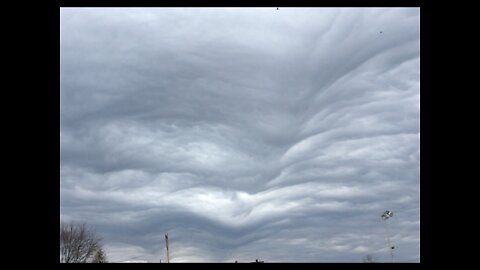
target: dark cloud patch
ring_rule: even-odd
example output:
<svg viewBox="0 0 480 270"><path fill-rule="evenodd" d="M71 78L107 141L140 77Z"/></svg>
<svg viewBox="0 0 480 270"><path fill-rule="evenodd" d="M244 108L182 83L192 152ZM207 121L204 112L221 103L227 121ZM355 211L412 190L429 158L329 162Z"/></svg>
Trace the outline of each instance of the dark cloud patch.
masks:
<svg viewBox="0 0 480 270"><path fill-rule="evenodd" d="M384 228L379 215L387 209L394 211L391 226L397 261L419 261L419 10L415 8L375 9L334 8L288 9L149 9L88 9L62 8L61 13L61 218L86 221L102 235L111 261L157 261L165 256L163 235L169 232L173 261L250 261L256 258L268 261L339 262L359 262L368 253L383 261L389 260Z"/></svg>

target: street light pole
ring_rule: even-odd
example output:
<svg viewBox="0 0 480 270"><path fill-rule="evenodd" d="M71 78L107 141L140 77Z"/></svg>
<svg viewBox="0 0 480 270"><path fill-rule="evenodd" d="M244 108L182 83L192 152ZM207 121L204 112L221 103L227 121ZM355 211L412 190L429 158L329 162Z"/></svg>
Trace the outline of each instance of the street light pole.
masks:
<svg viewBox="0 0 480 270"><path fill-rule="evenodd" d="M390 233L389 231L388 220L390 218L393 216L393 212L388 210L384 212L381 217L385 222L386 234L387 238L388 246L390 252L391 260L392 264L394 261L394 255L393 251L395 247L391 244Z"/></svg>

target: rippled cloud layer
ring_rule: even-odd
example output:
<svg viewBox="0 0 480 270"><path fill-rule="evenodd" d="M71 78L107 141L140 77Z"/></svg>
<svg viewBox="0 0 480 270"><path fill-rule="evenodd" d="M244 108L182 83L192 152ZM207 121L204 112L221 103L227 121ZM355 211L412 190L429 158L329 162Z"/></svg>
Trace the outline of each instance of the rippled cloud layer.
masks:
<svg viewBox="0 0 480 270"><path fill-rule="evenodd" d="M387 209L395 213L390 222L390 231L397 261L419 261L419 138L419 87L419 8L279 8L196 8L105 9L63 8L61 12L61 188L61 219L85 221L103 237L109 261L165 261L164 233L169 233L172 261L252 261L258 259L273 262L360 262L367 253L380 261L389 261L385 228L380 216Z"/></svg>

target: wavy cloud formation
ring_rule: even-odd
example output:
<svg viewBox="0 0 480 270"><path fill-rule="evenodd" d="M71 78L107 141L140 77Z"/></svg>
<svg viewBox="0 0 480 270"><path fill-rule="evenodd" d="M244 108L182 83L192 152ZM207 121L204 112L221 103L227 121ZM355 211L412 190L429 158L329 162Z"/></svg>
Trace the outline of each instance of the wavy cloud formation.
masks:
<svg viewBox="0 0 480 270"><path fill-rule="evenodd" d="M164 234L169 233L172 261L252 261L258 259L270 262L360 262L367 253L380 261L389 261L385 228L380 216L387 209L393 211L390 230L396 261L419 261L419 63L419 8L240 8L153 8L147 9L61 8L61 219L86 221L103 236L109 261L165 261Z"/></svg>

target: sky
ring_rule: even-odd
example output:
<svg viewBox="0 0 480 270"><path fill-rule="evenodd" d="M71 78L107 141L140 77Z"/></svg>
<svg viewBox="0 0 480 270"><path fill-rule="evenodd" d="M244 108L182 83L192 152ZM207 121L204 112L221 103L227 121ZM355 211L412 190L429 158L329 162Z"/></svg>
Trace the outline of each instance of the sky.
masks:
<svg viewBox="0 0 480 270"><path fill-rule="evenodd" d="M60 220L86 222L102 238L108 261L166 261L164 234L169 234L171 262L249 262L257 259L269 262L361 262L368 253L377 261L390 261L387 234L391 237L396 262L420 262L420 177L420 91L419 8L255 8L61 8L60 29ZM380 215L387 210L394 211L387 225Z"/></svg>

